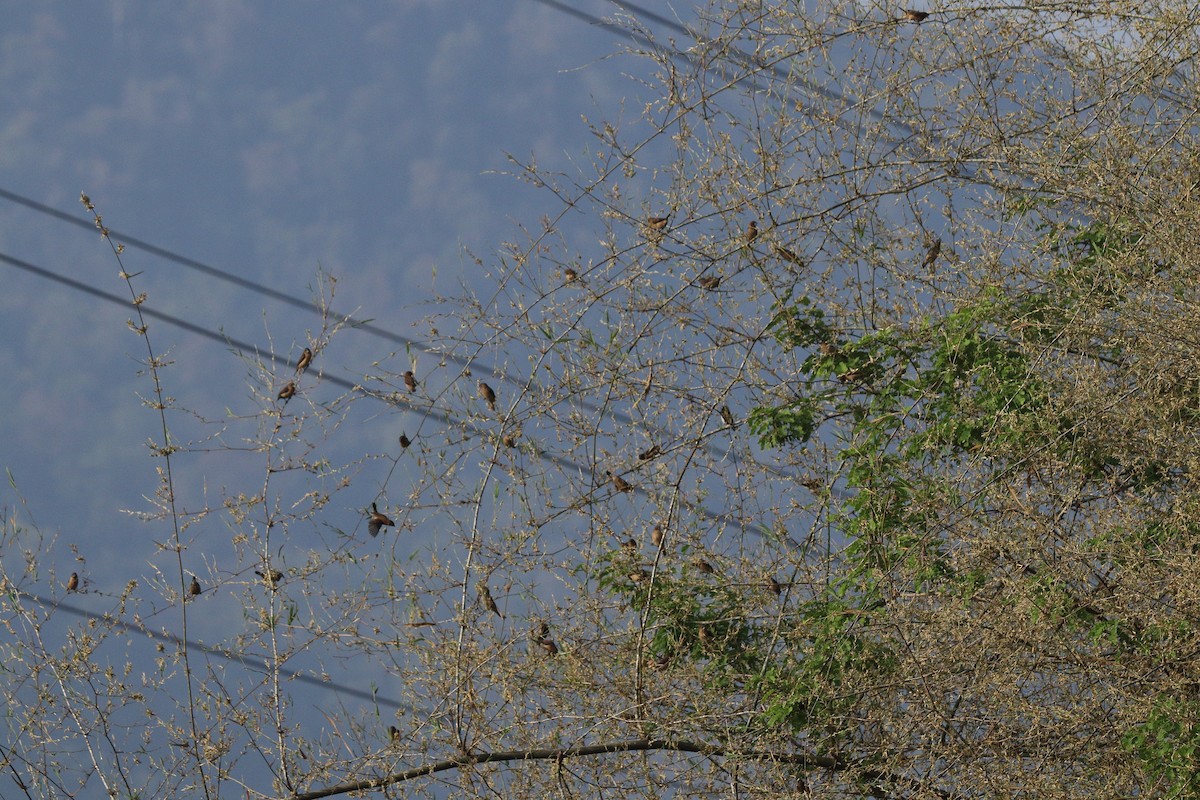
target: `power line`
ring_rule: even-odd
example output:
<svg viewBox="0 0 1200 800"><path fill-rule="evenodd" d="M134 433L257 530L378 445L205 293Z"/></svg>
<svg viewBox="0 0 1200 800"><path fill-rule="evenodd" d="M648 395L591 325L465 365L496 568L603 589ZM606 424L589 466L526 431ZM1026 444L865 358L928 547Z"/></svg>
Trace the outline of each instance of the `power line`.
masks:
<svg viewBox="0 0 1200 800"><path fill-rule="evenodd" d="M362 385L334 375L322 373L321 379L330 383L421 414L448 427L467 431L473 435L488 435L488 429L469 419L457 419L449 413L427 406L406 406L383 397L382 393L368 389ZM0 262L126 308L130 305L128 299L95 288L47 269L0 252ZM232 346L239 354L250 353L261 355L257 345L216 332L166 313L157 311L144 304L140 307L143 314L228 346ZM747 525L744 521L729 514L711 511L701 506L685 501L684 505L692 512L713 522L727 525L748 532L764 535L766 530ZM556 454L547 452L542 447L534 447L537 459L549 462L561 469L584 473L594 472L587 466ZM270 360L284 363L294 368L297 363L293 360L272 353L267 356ZM596 487L602 486L606 482L599 482ZM713 447L705 443L704 448Z"/></svg>
<svg viewBox="0 0 1200 800"><path fill-rule="evenodd" d="M157 256L185 267L317 314L328 314L351 327L406 346L466 368L471 366L471 360L436 349L427 344L395 333L379 326L325 309L310 301L276 290L254 281L110 228L109 235L113 241ZM127 308L129 299L105 292L89 285L22 260L0 253L0 261L44 278ZM208 329L144 305L142 309L147 315L214 341L235 347L240 352L260 354L257 346ZM12 191L0 187L0 197L40 213L90 231L96 232L95 221L82 219ZM626 425L639 425L627 412L607 409L616 421ZM522 382L501 369L493 368L492 373L506 383L519 386ZM327 374L324 378L333 384L349 389L359 388L356 383ZM574 400L584 409L599 413L602 406L577 396ZM269 359L295 366L295 361L271 353ZM450 418L430 410L430 415L450 425ZM706 443L702 446L712 454L721 456L714 446ZM649 432L659 434L664 432L655 426L645 425Z"/></svg>
<svg viewBox="0 0 1200 800"><path fill-rule="evenodd" d="M165 631L153 631L142 624L128 622L106 614L100 614L46 597L17 589L15 593L46 608L54 609L128 633L137 633L151 640L164 640L233 663L239 664L251 670L269 674L272 668L283 677L313 686L330 689L370 702L382 702L400 708L412 709L410 705L399 700L310 675L278 664L273 666L265 659L236 654L224 649L189 640Z"/></svg>
<svg viewBox="0 0 1200 800"><path fill-rule="evenodd" d="M353 327L384 339L429 353L433 352L428 346L418 341L353 317L322 308L313 302L278 290L116 230L108 229L111 239L132 248L138 249L218 279L250 290L292 306L320 314L327 313ZM95 232L96 228L94 221L77 217L0 187L0 197L76 226ZM442 354L434 353L440 358Z"/></svg>

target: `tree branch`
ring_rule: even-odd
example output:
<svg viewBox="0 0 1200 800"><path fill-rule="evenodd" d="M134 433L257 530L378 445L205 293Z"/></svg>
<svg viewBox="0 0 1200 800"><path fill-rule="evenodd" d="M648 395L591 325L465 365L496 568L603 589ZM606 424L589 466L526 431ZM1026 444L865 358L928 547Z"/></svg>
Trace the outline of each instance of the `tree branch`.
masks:
<svg viewBox="0 0 1200 800"><path fill-rule="evenodd" d="M379 778L350 782L292 796L291 800L314 800L346 793L375 789L423 776L476 764L528 760L553 760L610 753L660 750L697 753L713 756L739 757L751 760L790 763L813 768L837 769L845 766L835 758L809 754L759 750L735 750L683 740L679 741L644 738L591 745L579 745L570 747L504 751L489 753L465 754Z"/></svg>

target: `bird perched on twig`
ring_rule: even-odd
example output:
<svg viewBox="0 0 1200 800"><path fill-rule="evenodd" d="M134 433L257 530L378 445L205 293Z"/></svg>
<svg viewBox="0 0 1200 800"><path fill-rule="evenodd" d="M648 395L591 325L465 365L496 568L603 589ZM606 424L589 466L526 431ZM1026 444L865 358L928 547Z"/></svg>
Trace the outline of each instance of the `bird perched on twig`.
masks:
<svg viewBox="0 0 1200 800"><path fill-rule="evenodd" d="M904 10L903 15L903 20L919 23L926 19L930 13L916 10Z"/></svg>
<svg viewBox="0 0 1200 800"><path fill-rule="evenodd" d="M291 398L296 394L296 387L294 381L289 381L280 391L277 396L277 400L281 400L285 402Z"/></svg>
<svg viewBox="0 0 1200 800"><path fill-rule="evenodd" d="M737 427L736 421L733 414L728 405L722 405L719 410L720 415L722 419L728 427L733 428Z"/></svg>
<svg viewBox="0 0 1200 800"><path fill-rule="evenodd" d="M662 217L648 217L646 223L648 229L653 232L660 233L665 230L669 222L669 216L664 216Z"/></svg>
<svg viewBox="0 0 1200 800"><path fill-rule="evenodd" d="M415 391L418 385L418 383L415 378L414 372L412 370L408 370L403 373L403 379L406 387L410 393Z"/></svg>
<svg viewBox="0 0 1200 800"><path fill-rule="evenodd" d="M777 596L782 594L784 587L775 577L774 575L768 575L768 585L773 594Z"/></svg>
<svg viewBox="0 0 1200 800"><path fill-rule="evenodd" d="M313 361L313 353L311 349L307 347L305 347L297 363L296 370L297 374L303 373Z"/></svg>
<svg viewBox="0 0 1200 800"><path fill-rule="evenodd" d="M751 220L746 230L745 237L747 243L753 242L757 237L759 233L756 220Z"/></svg>
<svg viewBox="0 0 1200 800"><path fill-rule="evenodd" d="M651 530L651 539L652 543L656 548L660 548L665 538L665 533L661 523L656 523Z"/></svg>
<svg viewBox="0 0 1200 800"><path fill-rule="evenodd" d="M74 592L78 590L79 582L79 578L76 572L72 572L66 584L66 588L68 592Z"/></svg>
<svg viewBox="0 0 1200 800"><path fill-rule="evenodd" d="M490 589L486 584L481 582L477 587L479 600L482 606L486 609L494 613L504 620L504 616L499 609L490 591Z"/></svg>
<svg viewBox="0 0 1200 800"><path fill-rule="evenodd" d="M189 588L189 593L192 597L201 594L201 587L199 582L197 576L193 575Z"/></svg>
<svg viewBox="0 0 1200 800"><path fill-rule="evenodd" d="M394 521L383 513L379 512L374 501L371 505L371 514L369 515L368 528L369 533L373 537L377 536L382 527L395 526Z"/></svg>
<svg viewBox="0 0 1200 800"><path fill-rule="evenodd" d="M401 732L397 727L393 725L389 725L388 729L389 739L393 742L399 741L401 737Z"/></svg>
<svg viewBox="0 0 1200 800"><path fill-rule="evenodd" d="M530 636L531 640L545 652L548 656L554 656L558 654L559 650L556 644L549 637L550 630L548 624L543 621L535 630L531 631Z"/></svg>
<svg viewBox="0 0 1200 800"><path fill-rule="evenodd" d="M638 454L639 460L644 461L650 460L662 454L662 449L657 445L655 445L650 448Z"/></svg>
<svg viewBox="0 0 1200 800"><path fill-rule="evenodd" d="M703 558L696 558L695 564L700 572L706 574L715 574L715 570L713 566Z"/></svg>
<svg viewBox="0 0 1200 800"><path fill-rule="evenodd" d="M487 402L490 410L494 411L496 408L496 395L493 389L486 382L480 381L478 385L478 390L479 396Z"/></svg>
<svg viewBox="0 0 1200 800"><path fill-rule="evenodd" d="M255 570L255 574L259 576L269 588L274 589L277 583L283 579L283 572L273 569L269 569L265 571Z"/></svg>
<svg viewBox="0 0 1200 800"><path fill-rule="evenodd" d="M801 260L798 255L789 249L780 245L775 245L775 253L781 258L786 261L797 265L801 264Z"/></svg>
<svg viewBox="0 0 1200 800"><path fill-rule="evenodd" d="M411 440L407 437L405 433L402 433L399 438L399 443L403 449L407 449L411 444Z"/></svg>
<svg viewBox="0 0 1200 800"><path fill-rule="evenodd" d="M706 276L698 278L697 283L700 287L710 291L717 289L720 285L721 281L721 276Z"/></svg>
<svg viewBox="0 0 1200 800"><path fill-rule="evenodd" d="M927 250L922 263L922 268L927 268L933 265L940 253L942 245L941 238L934 238Z"/></svg>
<svg viewBox="0 0 1200 800"><path fill-rule="evenodd" d="M617 492L631 492L635 487L620 476L614 473L610 470L606 470L606 474L611 481Z"/></svg>

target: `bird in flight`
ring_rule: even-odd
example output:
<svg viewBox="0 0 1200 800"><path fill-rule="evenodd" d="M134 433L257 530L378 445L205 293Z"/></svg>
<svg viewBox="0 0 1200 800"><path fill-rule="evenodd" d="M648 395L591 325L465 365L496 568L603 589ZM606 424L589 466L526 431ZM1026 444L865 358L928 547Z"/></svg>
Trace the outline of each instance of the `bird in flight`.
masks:
<svg viewBox="0 0 1200 800"><path fill-rule="evenodd" d="M370 534L373 538L378 535L381 528L387 526L395 526L394 521L383 513L379 512L374 501L371 506L371 514L369 515L368 528Z"/></svg>

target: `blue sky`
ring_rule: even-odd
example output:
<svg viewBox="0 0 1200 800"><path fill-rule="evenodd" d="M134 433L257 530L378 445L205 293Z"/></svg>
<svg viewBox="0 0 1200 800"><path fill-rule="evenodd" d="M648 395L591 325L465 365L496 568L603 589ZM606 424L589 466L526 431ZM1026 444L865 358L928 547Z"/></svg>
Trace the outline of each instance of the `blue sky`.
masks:
<svg viewBox="0 0 1200 800"><path fill-rule="evenodd" d="M418 342L427 339L436 295L455 295L462 284L478 285L498 246L560 207L553 197L513 178L505 153L563 171L585 162L591 138L583 120L635 116L645 100L639 74L649 63L616 53L628 42L531 0L407 0L389 3L204 2L0 3L4 20L0 59L0 188L86 220L78 195L86 191L110 228L275 289L308 298L325 273L337 278L336 308ZM1 366L0 466L7 470L0 505L41 560L22 588L53 597L72 570L83 575L88 594L69 598L73 604L101 612L128 581L172 583L172 559L158 548L171 529L126 513L149 511L159 465L145 445L160 436L157 414L141 404L152 388L142 371L143 344L126 326L132 307L112 304L1 262L6 288L0 296ZM174 460L180 505L193 512L262 481L262 458L218 452L241 444L242 430L226 421L261 409L249 385L256 373L220 343L152 321L151 342L171 363L164 373L167 392L188 412L172 415L173 428L196 447ZM316 316L133 248L124 259L152 308L294 358L321 323ZM381 492L393 509L404 500L405 462L392 469L397 434L419 432L422 420L360 404L338 433L338 456L382 455L355 473L363 490L329 511L330 525L343 526L386 559L437 546L435 530L367 540L360 510ZM0 254L127 298L114 258L97 234L0 198ZM322 355L313 372L355 380L379 361L393 370L414 358L420 374L435 365L389 340L350 331ZM186 531L188 569L207 586L233 578L228 531L216 514ZM189 635L211 643L243 612L233 583L209 596ZM171 628L152 589L141 613ZM604 16L616 10L604 0L573 0L573 5ZM305 400L320 402L343 391L320 383ZM13 575L21 572L20 554L13 548L2 556ZM287 565L304 561L298 544Z"/></svg>
<svg viewBox="0 0 1200 800"><path fill-rule="evenodd" d="M402 335L423 339L432 292L454 294L460 281L478 279L470 253L485 259L522 224L558 210L552 198L510 177L505 152L562 170L585 153L590 137L581 119L620 114L623 100L638 110L636 72L647 63L625 56L606 58L628 43L532 0L413 2L390 3L220 3L4 4L0 187L83 218L78 192L87 191L111 228L283 291L309 298L321 269L338 278L336 306ZM81 545L135 534L137 527L120 509L142 509L155 479L144 444L158 423L139 403L141 344L124 326L130 311L6 266L1 325L5 335L0 460L17 482L4 504L29 503L17 517ZM317 318L141 252L129 251L126 262L152 307L240 339L294 353ZM126 293L112 257L95 235L8 201L0 201L0 252L114 293ZM153 343L174 360L166 382L179 403L214 417L249 400L245 367L219 344L158 324L151 329ZM376 338L352 334L319 366L351 379L397 346ZM200 467L186 473L195 507L198 480L214 493L223 482ZM608 2L574 3L603 17L616 11Z"/></svg>

